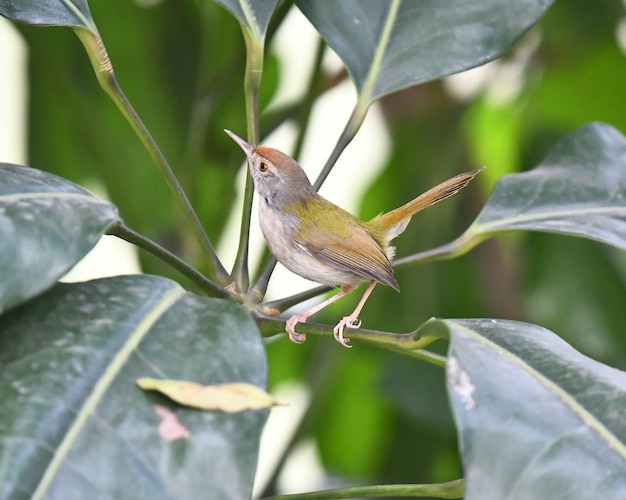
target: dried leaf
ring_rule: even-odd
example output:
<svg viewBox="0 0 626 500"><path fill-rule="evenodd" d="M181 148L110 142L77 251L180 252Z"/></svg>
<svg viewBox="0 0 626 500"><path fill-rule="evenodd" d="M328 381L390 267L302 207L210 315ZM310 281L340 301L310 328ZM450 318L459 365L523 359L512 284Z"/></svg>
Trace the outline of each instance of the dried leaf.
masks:
<svg viewBox="0 0 626 500"><path fill-rule="evenodd" d="M204 385L193 382L174 380L162 380L150 378L142 378L137 380L138 386L145 390L156 390L182 405L205 410L215 410L233 413L248 410L265 408L284 404L277 401L260 388L248 383L235 383L211 385Z"/></svg>

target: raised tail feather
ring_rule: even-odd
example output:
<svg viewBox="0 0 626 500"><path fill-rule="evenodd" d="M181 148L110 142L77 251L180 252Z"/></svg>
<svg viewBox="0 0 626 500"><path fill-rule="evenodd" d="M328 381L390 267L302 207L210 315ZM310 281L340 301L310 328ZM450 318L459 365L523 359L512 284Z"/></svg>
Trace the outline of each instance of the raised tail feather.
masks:
<svg viewBox="0 0 626 500"><path fill-rule="evenodd" d="M374 225L381 230L386 231L386 235L389 241L403 232L411 218L414 214L438 202L455 194L469 183L484 167L460 174L436 186L404 205L396 209L378 216L368 223Z"/></svg>

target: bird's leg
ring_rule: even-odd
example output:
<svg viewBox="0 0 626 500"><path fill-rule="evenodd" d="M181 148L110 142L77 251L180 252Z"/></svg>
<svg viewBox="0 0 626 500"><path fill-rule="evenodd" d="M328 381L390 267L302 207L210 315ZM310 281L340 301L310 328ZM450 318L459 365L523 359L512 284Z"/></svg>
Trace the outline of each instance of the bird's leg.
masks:
<svg viewBox="0 0 626 500"><path fill-rule="evenodd" d="M290 317L286 323L286 330L291 341L298 344L304 342L306 339L306 335L295 331L295 326L299 323L305 323L309 317L313 315L332 303L336 301L351 292L356 287L353 285L351 286L345 286L335 295L331 297L307 311L301 314Z"/></svg>
<svg viewBox="0 0 626 500"><path fill-rule="evenodd" d="M352 314L343 318L334 328L334 337L340 344L346 347L353 347L347 344L351 339L342 337L344 328L350 328L354 329L359 328L361 323L358 319L358 317L363 307L376 284L376 280L371 280L362 297Z"/></svg>

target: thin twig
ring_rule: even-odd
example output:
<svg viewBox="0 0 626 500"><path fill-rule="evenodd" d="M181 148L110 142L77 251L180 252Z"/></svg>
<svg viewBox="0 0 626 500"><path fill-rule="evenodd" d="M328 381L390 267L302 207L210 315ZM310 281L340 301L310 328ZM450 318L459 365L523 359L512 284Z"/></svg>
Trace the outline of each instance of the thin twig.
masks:
<svg viewBox="0 0 626 500"><path fill-rule="evenodd" d="M306 291L302 292L280 299L263 303L264 306L281 311L285 310L295 305L332 290L332 288L328 286L322 285Z"/></svg>
<svg viewBox="0 0 626 500"><path fill-rule="evenodd" d="M457 499L463 497L463 480L459 479L450 482L429 484L406 484L386 485L364 486L343 488L297 494L270 496L263 500L325 500L359 498L400 497L429 497L447 499Z"/></svg>
<svg viewBox="0 0 626 500"><path fill-rule="evenodd" d="M209 295L237 299L237 297L222 287L213 282L183 260L171 252L150 239L133 230L120 222L107 231L108 234L116 236L137 246L147 251L172 267L196 284L199 288Z"/></svg>
<svg viewBox="0 0 626 500"><path fill-rule="evenodd" d="M400 334L368 329L358 328L344 332L353 340L364 341L370 344L388 348L399 352L414 351L422 349L440 338L439 336L417 336L417 331ZM268 337L276 335L285 332L285 320L280 318L268 316L257 313L256 318L257 324L263 336ZM331 326L314 323L299 323L298 326L299 333L324 336L333 336L333 330Z"/></svg>
<svg viewBox="0 0 626 500"><path fill-rule="evenodd" d="M299 110L298 120L299 124L298 126L299 132L292 153L292 158L299 159L309 125L313 106L320 93L320 88L323 75L322 66L323 59L326 48L326 43L320 38L319 40L313 65L313 69L308 87L307 93ZM262 261L265 262L259 275L255 281L253 287L256 296L261 297L265 295L270 278L276 265L277 261L269 252L270 251L266 248Z"/></svg>
<svg viewBox="0 0 626 500"><path fill-rule="evenodd" d="M433 261L451 259L457 257L466 253L486 239L491 235L484 234L478 234L470 227L464 233L454 240L438 247L404 257L394 261L394 269L405 267L412 264L421 264Z"/></svg>
<svg viewBox="0 0 626 500"><path fill-rule="evenodd" d="M195 211L165 157L145 125L125 95L116 78L110 61L102 40L97 33L83 29L77 28L75 32L85 47L99 82L104 91L109 95L135 132L151 157L160 168L168 186L174 195L182 210L188 219L195 235L201 247L208 258L209 275L225 286L233 281L222 265Z"/></svg>
<svg viewBox="0 0 626 500"><path fill-rule="evenodd" d="M249 30L246 25L242 24L242 28L247 50L244 86L244 93L246 105L247 133L247 139L252 145L259 142L258 97L259 89L263 72L263 65L264 47L263 40ZM249 284L248 255L252 205L254 187L250 172L246 168L246 176L240 233L239 245L232 272L241 293L247 292Z"/></svg>

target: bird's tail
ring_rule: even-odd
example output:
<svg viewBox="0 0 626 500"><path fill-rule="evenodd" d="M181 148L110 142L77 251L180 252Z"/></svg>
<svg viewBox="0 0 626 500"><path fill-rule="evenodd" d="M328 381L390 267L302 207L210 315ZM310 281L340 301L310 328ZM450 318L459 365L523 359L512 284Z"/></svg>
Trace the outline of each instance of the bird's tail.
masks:
<svg viewBox="0 0 626 500"><path fill-rule="evenodd" d="M391 241L405 230L412 216L416 213L438 202L455 194L469 183L484 167L460 174L434 187L411 201L396 209L378 216L371 220L368 224L384 234L386 234L387 241Z"/></svg>

